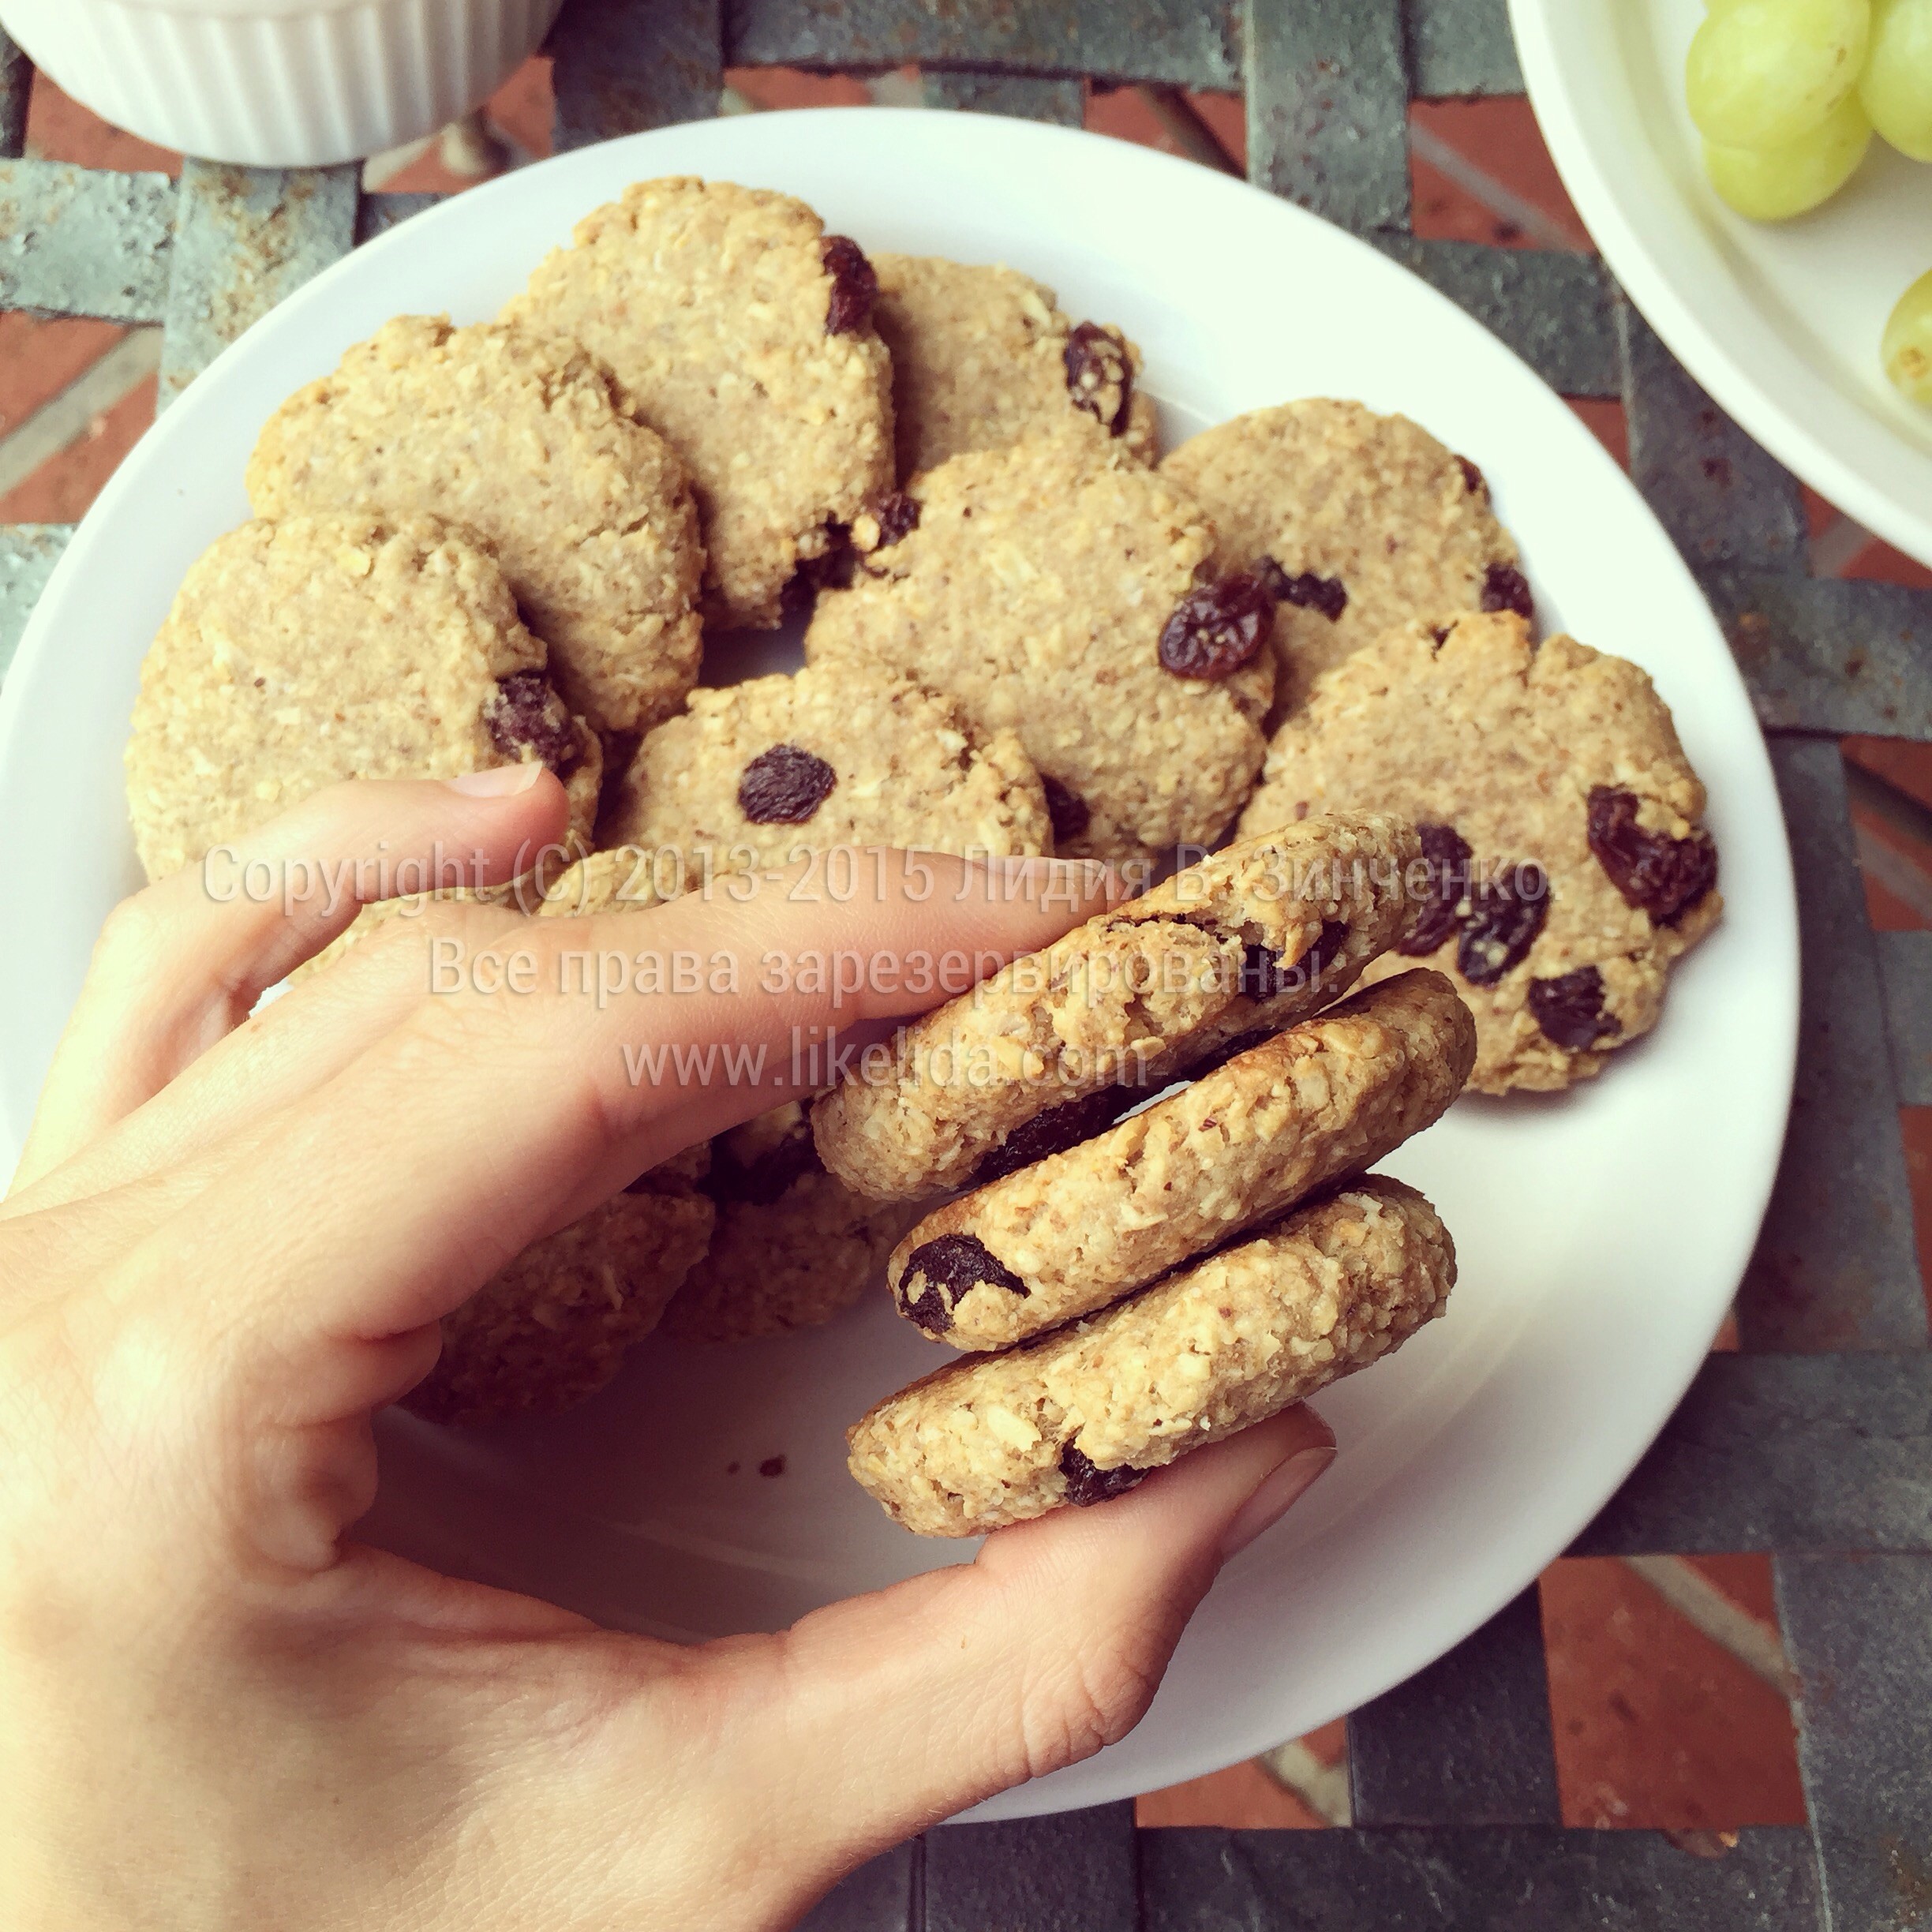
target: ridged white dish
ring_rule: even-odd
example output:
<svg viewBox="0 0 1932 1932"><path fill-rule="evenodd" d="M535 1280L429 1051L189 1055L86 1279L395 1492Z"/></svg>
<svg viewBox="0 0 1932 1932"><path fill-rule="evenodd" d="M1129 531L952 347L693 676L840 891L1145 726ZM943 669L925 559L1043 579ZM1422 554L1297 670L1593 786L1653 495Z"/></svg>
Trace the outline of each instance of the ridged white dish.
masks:
<svg viewBox="0 0 1932 1932"><path fill-rule="evenodd" d="M0 0L0 23L34 62L69 94L114 124L162 145L213 160L268 167L324 165L361 158L429 134L481 103L544 38L561 0L354 0L331 6L307 0L200 0L178 8L163 0Z"/></svg>
<svg viewBox="0 0 1932 1932"><path fill-rule="evenodd" d="M753 115L661 130L567 155L450 199L342 261L259 323L189 387L108 483L55 571L0 694L0 824L32 829L9 852L9 894L27 936L0 949L0 1128L20 1134L103 917L138 877L125 816L122 751L142 654L196 554L247 513L242 472L263 420L397 311L489 317L581 216L637 178L686 172L796 193L865 247L1007 263L1055 286L1069 313L1119 322L1140 345L1168 438L1301 394L1340 394L1410 414L1481 466L1522 549L1545 623L1638 660L1653 673L1709 790L1727 907L1721 925L1682 965L1657 1031L1571 1095L1464 1100L1387 1166L1431 1195L1455 1236L1462 1272L1447 1315L1390 1361L1320 1398L1342 1455L1305 1503L1230 1565L1204 1604L1145 1722L1099 1758L984 1807L1003 1816L1114 1800L1227 1765L1356 1707L1436 1657L1521 1591L1592 1517L1645 1451L1704 1359L1751 1252L1783 1138L1796 1037L1797 953L1790 860L1764 744L1732 656L1687 569L1631 485L1564 403L1470 316L1368 246L1275 197L1191 163L1093 134L964 114L866 108ZM380 1420L383 1489L367 1533L412 1556L554 1599L608 1623L686 1637L781 1627L824 1602L971 1555L898 1530L846 1473L843 1429L871 1402L949 1357L892 1312L883 1290L824 1329L723 1350L649 1339L598 1398L557 1419L464 1436L393 1411ZM706 677L786 668L785 638L755 652L713 649Z"/></svg>
<svg viewBox="0 0 1932 1932"><path fill-rule="evenodd" d="M1511 0L1511 19L1530 99L1562 180L1603 256L1653 328L1714 399L1754 439L1845 513L1920 562L1932 567L1932 410L1908 402L1884 376L1878 346L1885 318L1905 287L1932 267L1932 167L1909 160L1878 140L1850 185L1819 210L1783 224L1753 223L1731 212L1708 183L1683 94L1683 57L1705 10L1702 0Z"/></svg>

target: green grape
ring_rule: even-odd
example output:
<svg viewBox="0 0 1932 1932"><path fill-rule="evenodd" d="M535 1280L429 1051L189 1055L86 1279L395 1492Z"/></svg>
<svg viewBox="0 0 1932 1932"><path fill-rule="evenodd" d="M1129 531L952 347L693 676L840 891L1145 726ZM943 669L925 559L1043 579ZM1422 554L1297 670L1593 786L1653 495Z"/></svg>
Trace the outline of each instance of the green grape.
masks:
<svg viewBox="0 0 1932 1932"><path fill-rule="evenodd" d="M1870 0L1733 0L1709 14L1691 42L1686 66L1686 92L1692 118L1705 139L1723 146L1750 148L1781 148L1817 127L1856 84L1864 62L1870 27Z"/></svg>
<svg viewBox="0 0 1932 1932"><path fill-rule="evenodd" d="M1747 149L1705 143L1705 170L1719 194L1735 212L1758 221L1782 221L1813 209L1834 195L1856 169L1869 147L1872 129L1856 94L1841 100L1821 125L1788 145L1773 150Z"/></svg>
<svg viewBox="0 0 1932 1932"><path fill-rule="evenodd" d="M1894 308L1886 324L1881 344L1881 359L1889 378L1908 399L1922 405L1932 405L1932 271L1928 271L1908 288Z"/></svg>
<svg viewBox="0 0 1932 1932"><path fill-rule="evenodd" d="M1896 148L1917 161L1932 161L1932 0L1874 0L1870 48L1859 89L1866 110L1877 132Z"/></svg>

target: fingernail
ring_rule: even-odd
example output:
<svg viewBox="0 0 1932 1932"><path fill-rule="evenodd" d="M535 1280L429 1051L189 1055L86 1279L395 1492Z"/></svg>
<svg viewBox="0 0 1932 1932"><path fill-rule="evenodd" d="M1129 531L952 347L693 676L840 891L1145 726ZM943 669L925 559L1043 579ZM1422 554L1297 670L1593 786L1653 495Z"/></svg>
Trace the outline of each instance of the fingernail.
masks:
<svg viewBox="0 0 1932 1932"><path fill-rule="evenodd" d="M524 792L535 784L546 767L537 761L505 765L458 776L441 781L449 788L464 796L482 797L510 796Z"/></svg>
<svg viewBox="0 0 1932 1932"><path fill-rule="evenodd" d="M1070 887L1083 897L1106 893L1114 876L1105 862L1096 859L1064 859L1046 857L1002 856L990 859L990 867L1009 886L1036 886L1046 889Z"/></svg>
<svg viewBox="0 0 1932 1932"><path fill-rule="evenodd" d="M1232 1520L1222 1536L1219 1552L1222 1563L1230 1559L1278 1521L1331 1466L1338 1453L1331 1445L1301 1450L1269 1473Z"/></svg>

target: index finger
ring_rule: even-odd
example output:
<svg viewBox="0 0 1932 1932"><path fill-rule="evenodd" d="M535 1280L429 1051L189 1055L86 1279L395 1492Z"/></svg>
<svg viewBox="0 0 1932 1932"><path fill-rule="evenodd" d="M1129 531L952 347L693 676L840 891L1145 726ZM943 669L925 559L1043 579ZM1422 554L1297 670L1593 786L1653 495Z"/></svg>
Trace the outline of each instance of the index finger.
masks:
<svg viewBox="0 0 1932 1932"><path fill-rule="evenodd" d="M416 1329L457 1306L511 1256L680 1149L826 1082L826 1060L792 1050L867 1024L905 1018L964 988L929 979L927 967L978 976L1054 940L1121 892L1102 867L1041 859L977 868L955 858L878 852L867 887L842 903L797 892L799 869L769 877L741 900L716 890L641 912L539 922L473 953L459 950L440 962L447 983L326 1083L264 1126L258 1157L214 1186L197 1205L197 1241L205 1252L259 1247L263 1202L275 1203L278 1252L260 1284L261 1315L283 1347L301 1337L380 1337Z"/></svg>

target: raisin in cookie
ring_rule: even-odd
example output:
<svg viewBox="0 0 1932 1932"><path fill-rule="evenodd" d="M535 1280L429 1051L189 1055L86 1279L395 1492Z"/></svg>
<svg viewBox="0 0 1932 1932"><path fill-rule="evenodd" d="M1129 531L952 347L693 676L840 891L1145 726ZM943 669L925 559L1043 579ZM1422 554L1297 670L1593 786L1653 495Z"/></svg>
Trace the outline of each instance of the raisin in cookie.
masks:
<svg viewBox="0 0 1932 1932"><path fill-rule="evenodd" d="M138 851L150 880L173 873L339 779L443 777L522 760L547 763L570 793L574 831L587 844L602 768L597 737L564 705L547 678L544 646L524 627L502 571L483 551L436 520L343 514L253 522L219 538L191 568L144 663L126 758L129 810Z"/></svg>
<svg viewBox="0 0 1932 1932"><path fill-rule="evenodd" d="M899 471L908 477L966 451L997 448L1067 428L1112 436L1141 462L1152 462L1155 454L1155 414L1150 401L1136 390L1140 352L1116 327L1089 322L1071 324L1050 290L1005 267L970 266L936 257L879 254L872 257L879 282L874 322L891 354Z"/></svg>
<svg viewBox="0 0 1932 1932"><path fill-rule="evenodd" d="M857 1301L876 1280L882 1262L915 1211L900 1204L878 1203L856 1195L827 1173L817 1156L804 1103L794 1101L714 1139L706 1186L718 1216L707 1256L691 1272L666 1312L663 1329L678 1339L731 1343L826 1322Z"/></svg>
<svg viewBox="0 0 1932 1932"><path fill-rule="evenodd" d="M1201 503L1220 534L1222 567L1259 575L1279 603L1273 637L1279 668L1271 723L1278 722L1305 698L1316 676L1392 627L1414 620L1445 623L1462 612L1509 609L1531 616L1530 597L1513 541L1493 515L1482 473L1404 417L1378 415L1357 402L1315 398L1246 414L1197 435L1164 460L1161 474Z"/></svg>
<svg viewBox="0 0 1932 1932"><path fill-rule="evenodd" d="M1435 972L1410 971L1272 1037L1092 1140L1040 1160L940 1208L911 1231L891 1257L887 1277L902 1316L964 1350L999 1349L1103 1306L1287 1209L1343 1176L1363 1171L1439 1118L1460 1091L1475 1056L1474 1023L1448 980Z"/></svg>
<svg viewBox="0 0 1932 1932"><path fill-rule="evenodd" d="M1560 1088L1601 1070L1611 1054L1657 1024L1670 968L1720 917L1716 848L1701 821L1705 793L1683 753L1668 710L1638 667L1558 635L1535 647L1522 618L1504 613L1462 618L1440 635L1428 623L1399 628L1322 677L1306 705L1273 739L1264 781L1242 818L1245 833L1366 802L1410 814L1419 825L1430 878L1429 898L1400 951L1449 973L1476 1015L1479 1045L1471 1085L1484 1091ZM1391 958L1372 972L1400 969Z"/></svg>
<svg viewBox="0 0 1932 1932"><path fill-rule="evenodd" d="M453 328L445 317L400 316L345 354L336 371L290 397L264 428L248 470L248 491L256 515L273 518L301 511L363 510L395 516L434 512L481 540L501 566L530 627L550 648L550 672L567 704L603 735L640 732L676 710L696 678L701 647L698 599L703 565L694 504L682 463L665 441L623 411L609 374L574 343L498 324Z"/></svg>
<svg viewBox="0 0 1932 1932"><path fill-rule="evenodd" d="M781 597L796 571L835 548L839 532L894 481L890 361L870 320L876 278L855 242L824 233L820 219L802 203L780 194L686 177L638 183L577 224L571 246L552 252L503 313L504 320L575 339L610 366L637 415L679 451L694 480L706 552L706 616L719 624L772 627L781 621Z"/></svg>
<svg viewBox="0 0 1932 1932"><path fill-rule="evenodd" d="M1052 834L1042 784L1013 732L979 730L957 702L865 666L832 664L691 694L685 714L660 726L642 743L601 830L605 840L640 848L697 886L716 872L768 869L832 846L886 844L967 853L1032 856L1050 849Z"/></svg>
<svg viewBox="0 0 1932 1932"><path fill-rule="evenodd" d="M1248 794L1264 747L1259 724L1271 691L1273 601L1251 575L1213 576L1214 530L1197 508L1105 438L1058 436L957 457L909 483L901 511L854 529L862 560L849 588L820 595L805 642L808 662L894 670L958 698L983 731L1014 730L1046 783L1059 852L1146 866L1178 845L1209 844L1224 830Z"/></svg>
<svg viewBox="0 0 1932 1932"><path fill-rule="evenodd" d="M593 1395L615 1375L628 1348L656 1325L679 1284L705 1252L715 1217L712 1202L695 1184L706 1163L702 1145L640 1177L631 1187L564 1228L527 1248L442 1323L442 1352L432 1373L404 1398L404 1406L432 1421L471 1425L560 1411Z"/></svg>
<svg viewBox="0 0 1932 1932"><path fill-rule="evenodd" d="M930 1537L975 1535L1067 1504L1090 1505L1125 1492L1152 1470L1261 1421L1389 1353L1443 1309L1455 1276L1454 1248L1440 1220L1421 1194L1379 1176L1351 1185L1112 1307L1012 1350L957 1362L879 1403L848 1432L849 1466L856 1480L909 1530Z"/></svg>
<svg viewBox="0 0 1932 1932"><path fill-rule="evenodd" d="M1413 826L1372 814L1309 819L1207 858L1140 897L1096 916L1043 950L1017 960L900 1032L892 1050L878 1049L813 1109L817 1144L828 1168L854 1189L884 1199L908 1199L990 1179L1092 1136L1187 1068L1282 1029L1337 999L1410 923L1409 877L1421 855Z"/></svg>

